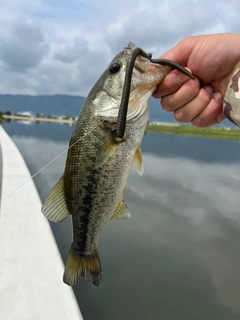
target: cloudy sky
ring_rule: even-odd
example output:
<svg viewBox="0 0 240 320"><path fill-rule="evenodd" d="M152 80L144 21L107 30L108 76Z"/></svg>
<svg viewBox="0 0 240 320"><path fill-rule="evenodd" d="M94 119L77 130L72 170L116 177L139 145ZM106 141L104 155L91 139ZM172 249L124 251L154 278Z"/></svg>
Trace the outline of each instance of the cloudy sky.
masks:
<svg viewBox="0 0 240 320"><path fill-rule="evenodd" d="M226 32L240 32L240 21L239 17L240 5L239 0L221 0L217 2L213 0L171 0L150 0L146 1L136 0L129 1L95 0L88 1L74 0L0 0L0 94L6 93L19 94L57 94L86 95L113 57L118 52L131 41L137 46L142 47L145 51L152 52L156 58L170 48L185 36L200 34Z"/></svg>

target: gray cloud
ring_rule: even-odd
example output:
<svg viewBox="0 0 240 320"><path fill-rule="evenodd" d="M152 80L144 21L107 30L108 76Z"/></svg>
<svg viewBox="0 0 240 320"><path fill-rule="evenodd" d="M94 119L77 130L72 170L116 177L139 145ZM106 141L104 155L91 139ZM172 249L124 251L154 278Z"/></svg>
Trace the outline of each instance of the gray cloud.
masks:
<svg viewBox="0 0 240 320"><path fill-rule="evenodd" d="M65 46L65 48L55 54L55 59L65 63L71 63L75 62L83 57L84 53L85 53L89 50L87 41L83 38L75 38L74 40L73 38L73 43L69 46Z"/></svg>
<svg viewBox="0 0 240 320"><path fill-rule="evenodd" d="M189 35L200 34L211 32L223 32L225 29L225 19L221 19L221 11L218 6L213 6L209 11L209 1L191 2L185 0L172 2L161 2L153 0L144 6L136 6L135 10L131 11L125 16L121 16L108 26L105 36L105 41L115 50L119 50L122 46L126 45L126 39L130 40L138 46L145 48L145 50L152 50L161 53L168 49L184 37Z"/></svg>
<svg viewBox="0 0 240 320"><path fill-rule="evenodd" d="M190 2L185 0L163 1L152 0L147 2L134 0L130 2L120 1L114 3L108 0L101 2L94 0L90 3L86 1L80 2L76 0L71 7L67 2L47 4L40 0L18 0L4 3L1 8L0 17L0 77L5 80L0 87L0 93L22 93L41 94L64 93L86 95L113 57L119 51L131 41L156 57L163 53L174 45L185 36L197 34L225 32L238 32L240 23L237 14L240 8L240 4L234 0L227 2L220 0L217 6L212 2L205 0L198 2Z"/></svg>
<svg viewBox="0 0 240 320"><path fill-rule="evenodd" d="M6 35L6 37L0 40L0 56L3 63L13 71L17 72L21 72L25 71L29 68L37 67L40 62L48 52L49 46L45 43L43 35L41 32L40 28L33 23L28 22L24 20L16 20L10 27L9 34Z"/></svg>

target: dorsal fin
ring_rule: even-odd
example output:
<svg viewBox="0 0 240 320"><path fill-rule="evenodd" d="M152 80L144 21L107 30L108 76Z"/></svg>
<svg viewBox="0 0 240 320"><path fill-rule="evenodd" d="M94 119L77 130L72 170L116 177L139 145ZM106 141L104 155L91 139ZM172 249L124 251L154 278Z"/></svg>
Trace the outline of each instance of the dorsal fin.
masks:
<svg viewBox="0 0 240 320"><path fill-rule="evenodd" d="M130 212L129 212L127 207L123 199L119 202L119 203L117 208L114 213L110 219L111 220L118 220L128 218L132 217L131 216Z"/></svg>
<svg viewBox="0 0 240 320"><path fill-rule="evenodd" d="M46 199L43 205L41 210L45 217L51 221L56 222L60 222L67 218L70 213L69 212L67 208L64 191L63 177L60 178L60 179L54 187Z"/></svg>

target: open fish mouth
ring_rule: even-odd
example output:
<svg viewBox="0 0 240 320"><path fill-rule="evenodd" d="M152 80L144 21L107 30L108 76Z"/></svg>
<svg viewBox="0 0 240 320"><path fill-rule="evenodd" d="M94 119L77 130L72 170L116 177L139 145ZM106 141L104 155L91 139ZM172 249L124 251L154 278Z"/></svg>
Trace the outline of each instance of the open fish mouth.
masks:
<svg viewBox="0 0 240 320"><path fill-rule="evenodd" d="M130 51L129 56L127 63L124 83L121 102L118 115L116 130L116 138L121 139L123 138L125 131L126 122L128 107L130 92L132 75L134 66L142 74L144 71L136 61L136 60L139 55L150 61L151 63L160 65L165 66L169 66L172 70L175 69L193 79L196 79L190 72L180 65L172 61L164 59L152 59L152 55L144 51L140 48L136 47L130 42L128 46L125 50Z"/></svg>
<svg viewBox="0 0 240 320"><path fill-rule="evenodd" d="M60 222L72 215L72 223L73 237L66 264L63 279L65 283L72 286L83 277L95 286L99 286L102 275L100 259L98 252L98 241L101 230L108 221L129 218L130 213L123 199L123 195L132 164L141 176L144 170L141 149L141 144L149 117L149 100L156 86L172 69L176 69L192 78L194 78L187 70L171 61L165 60L154 60L151 55L130 43L129 46L115 56L109 66L95 84L87 97L81 110L70 140L65 167L62 176L49 194L42 206L42 211L46 218L54 222Z"/></svg>

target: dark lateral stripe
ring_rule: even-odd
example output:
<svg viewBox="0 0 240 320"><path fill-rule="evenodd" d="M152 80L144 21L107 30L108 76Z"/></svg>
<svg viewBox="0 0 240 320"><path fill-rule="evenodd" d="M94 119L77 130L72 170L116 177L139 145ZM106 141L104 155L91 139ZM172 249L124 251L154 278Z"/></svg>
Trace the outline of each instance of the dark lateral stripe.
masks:
<svg viewBox="0 0 240 320"><path fill-rule="evenodd" d="M88 241L90 240L89 233L93 230L89 230L90 215L92 211L93 207L93 201L96 195L97 182L96 171L94 168L90 173L88 177L88 184L82 187L85 191L86 192L82 192L86 194L83 198L81 202L82 202L78 209L78 216L79 214L78 222L81 225L75 225L74 231L76 231L77 235L76 244L77 242L77 250L79 250L79 252L83 253L88 249L89 245Z"/></svg>

